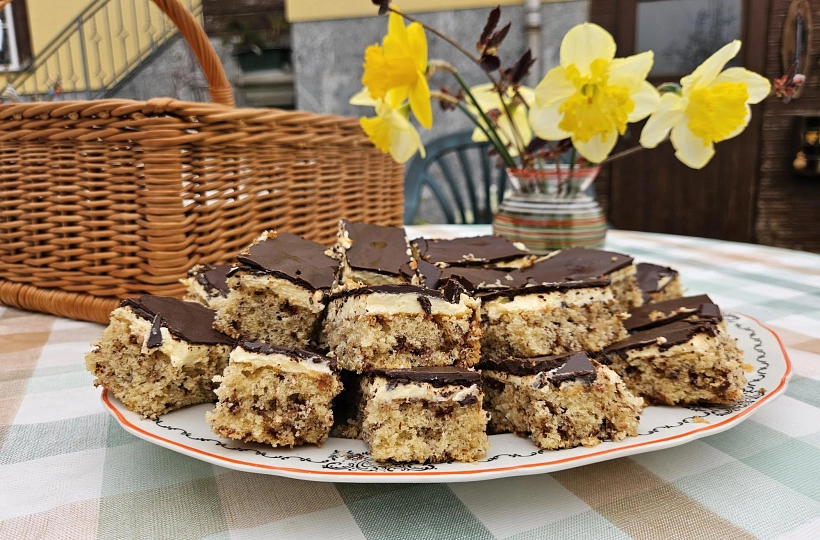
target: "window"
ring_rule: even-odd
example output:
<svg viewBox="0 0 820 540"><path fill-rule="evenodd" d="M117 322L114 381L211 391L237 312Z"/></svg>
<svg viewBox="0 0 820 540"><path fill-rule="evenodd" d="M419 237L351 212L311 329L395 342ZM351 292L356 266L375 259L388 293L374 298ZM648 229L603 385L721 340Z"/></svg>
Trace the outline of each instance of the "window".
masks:
<svg viewBox="0 0 820 540"><path fill-rule="evenodd" d="M7 4L0 13L0 63L7 71L15 71L20 69L20 62L11 4Z"/></svg>
<svg viewBox="0 0 820 540"><path fill-rule="evenodd" d="M655 50L655 60L650 76L678 75L689 73L713 53L726 44L741 37L742 0L646 0L637 2L636 33L635 39L636 53L651 50ZM728 66L739 65L737 57Z"/></svg>

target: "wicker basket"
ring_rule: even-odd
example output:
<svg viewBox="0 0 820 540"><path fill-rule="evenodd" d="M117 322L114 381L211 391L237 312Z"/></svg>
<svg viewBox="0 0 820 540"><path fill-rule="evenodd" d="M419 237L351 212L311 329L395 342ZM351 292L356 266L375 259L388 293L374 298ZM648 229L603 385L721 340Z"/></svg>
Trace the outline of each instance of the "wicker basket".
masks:
<svg viewBox="0 0 820 540"><path fill-rule="evenodd" d="M112 100L10 104L0 105L0 303L76 319L105 322L120 298L146 293L178 296L184 293L179 281L194 264L228 262L263 229L286 230L327 244L333 240L338 218L399 226L403 210L403 169L369 143L355 119L301 112L266 109L234 109L231 87L213 48L193 16L175 0L153 0L177 26L195 54L205 74L215 105L156 98L147 102Z"/></svg>

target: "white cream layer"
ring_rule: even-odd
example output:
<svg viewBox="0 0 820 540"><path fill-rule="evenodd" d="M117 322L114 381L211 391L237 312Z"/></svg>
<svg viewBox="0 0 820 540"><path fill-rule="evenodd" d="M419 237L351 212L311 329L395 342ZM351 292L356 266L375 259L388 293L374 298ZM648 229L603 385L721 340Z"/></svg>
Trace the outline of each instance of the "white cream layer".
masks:
<svg viewBox="0 0 820 540"><path fill-rule="evenodd" d="M527 294L520 294L511 298L504 296L484 302L481 310L492 320L501 318L506 315L515 315L523 313L545 312L562 308L564 304L570 307L583 306L597 302L606 303L613 301L613 294L610 286L603 287L585 288Z"/></svg>
<svg viewBox="0 0 820 540"><path fill-rule="evenodd" d="M189 277L180 281L187 287L187 294L184 300L199 303L214 310L219 310L225 302L226 298L217 292L207 290L206 288L193 277Z"/></svg>
<svg viewBox="0 0 820 540"><path fill-rule="evenodd" d="M322 373L331 374L332 372L327 361L316 363L310 360L296 356L289 356L281 353L263 354L248 351L241 347L237 347L231 353L229 360L231 364L236 363L246 364L251 366L255 369L267 367L275 367L282 371L292 373Z"/></svg>
<svg viewBox="0 0 820 540"><path fill-rule="evenodd" d="M614 271L610 273L605 276L606 278L610 279L613 284L619 283L636 275L637 269L636 264L631 264L625 267Z"/></svg>
<svg viewBox="0 0 820 540"><path fill-rule="evenodd" d="M372 401L377 403L411 401L444 402L448 401L460 402L469 397L474 397L480 402L482 398L481 391L478 384L474 384L468 387L460 387L454 392L452 386L435 387L428 383L418 382L401 383L392 388L388 389L388 380L378 376L374 384L375 390L372 390Z"/></svg>
<svg viewBox="0 0 820 540"><path fill-rule="evenodd" d="M722 344L714 337L706 333L699 333L693 336L688 341L678 344L672 346L663 350L658 346L664 344L659 341L658 345L650 344L643 347L628 349L625 351L630 358L647 358L673 356L688 353L695 353L702 354L715 352Z"/></svg>
<svg viewBox="0 0 820 540"><path fill-rule="evenodd" d="M319 313L324 309L325 305L322 301L324 297L322 291L312 291L288 280L269 275L258 275L250 273L241 272L238 277L242 284L252 289L269 290L286 299L290 304L307 309L314 313ZM231 294L235 293L233 284Z"/></svg>
<svg viewBox="0 0 820 540"><path fill-rule="evenodd" d="M338 300L344 302L340 312L341 317L348 319L367 315L426 314L419 301L419 295L415 293L398 294L382 293L367 293L369 294L356 295ZM458 317L470 317L481 306L479 301L466 295L462 294L459 303L452 303L440 298L426 296L430 303L430 314Z"/></svg>
<svg viewBox="0 0 820 540"><path fill-rule="evenodd" d="M137 315L128 307L116 309L116 315L128 321L131 334L135 335L142 343L141 348L141 354L149 354L154 351L158 350L169 357L172 366L181 367L201 362L207 362L209 358L208 352L211 345L193 344L178 339L164 327L160 328L162 342L159 347L148 348L147 343L153 323Z"/></svg>

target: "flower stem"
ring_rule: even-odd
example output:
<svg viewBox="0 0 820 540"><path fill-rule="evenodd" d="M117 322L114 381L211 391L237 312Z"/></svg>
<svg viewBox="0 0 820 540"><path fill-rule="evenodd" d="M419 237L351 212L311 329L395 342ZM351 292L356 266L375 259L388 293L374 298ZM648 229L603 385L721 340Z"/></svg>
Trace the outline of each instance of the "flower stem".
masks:
<svg viewBox="0 0 820 540"><path fill-rule="evenodd" d="M477 126L481 128L487 136L489 140L496 149L507 167L516 168L516 163L501 140L492 123L480 106L466 83L458 73L454 70L453 75L478 112L485 125L481 126L477 119L473 118ZM472 115L467 115L472 119Z"/></svg>
<svg viewBox="0 0 820 540"><path fill-rule="evenodd" d="M640 145L636 145L628 149L615 154L611 155L598 164L603 165L622 158L639 152L646 148ZM669 137L667 137L658 144L661 144L669 140Z"/></svg>

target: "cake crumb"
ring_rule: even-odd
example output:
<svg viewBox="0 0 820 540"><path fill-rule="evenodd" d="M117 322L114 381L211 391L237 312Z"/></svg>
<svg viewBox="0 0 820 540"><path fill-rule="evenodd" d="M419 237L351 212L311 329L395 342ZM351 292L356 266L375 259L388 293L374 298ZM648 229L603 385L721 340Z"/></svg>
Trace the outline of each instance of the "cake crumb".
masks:
<svg viewBox="0 0 820 540"><path fill-rule="evenodd" d="M742 369L747 372L752 372L754 371L754 367L750 364L746 363L742 364L741 365Z"/></svg>
<svg viewBox="0 0 820 540"><path fill-rule="evenodd" d="M765 395L767 391L767 389L762 387L757 391L762 395Z"/></svg>
<svg viewBox="0 0 820 540"><path fill-rule="evenodd" d="M656 310L651 312L648 316L649 320L653 322L662 319L666 317L666 316L663 312Z"/></svg>
<svg viewBox="0 0 820 540"><path fill-rule="evenodd" d="M667 343L667 339L665 337L661 336L656 339L656 343L659 345L663 345Z"/></svg>
<svg viewBox="0 0 820 540"><path fill-rule="evenodd" d="M711 422L701 417L697 416L696 416L691 420L695 423L699 423L710 424Z"/></svg>

